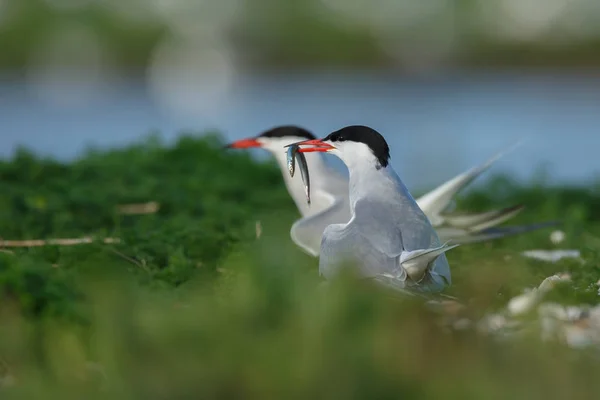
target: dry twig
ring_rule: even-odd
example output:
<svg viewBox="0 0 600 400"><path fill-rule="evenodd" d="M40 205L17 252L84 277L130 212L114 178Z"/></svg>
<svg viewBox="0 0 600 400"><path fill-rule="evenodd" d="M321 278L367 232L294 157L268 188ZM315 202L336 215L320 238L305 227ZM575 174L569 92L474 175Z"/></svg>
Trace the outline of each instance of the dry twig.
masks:
<svg viewBox="0 0 600 400"><path fill-rule="evenodd" d="M39 239L33 240L0 240L0 247L5 248L30 247L55 246L68 246L92 243L96 241L101 241L106 244L111 244L120 243L120 238L106 238L97 240L91 237L82 237L80 238L71 238L53 239L43 240Z"/></svg>
<svg viewBox="0 0 600 400"><path fill-rule="evenodd" d="M256 221L255 226L256 239L259 239L261 236L262 232L262 228L261 221Z"/></svg>
<svg viewBox="0 0 600 400"><path fill-rule="evenodd" d="M125 204L117 206L117 210L120 214L127 215L138 215L151 214L155 213L159 210L160 206L158 202L152 201L152 202L132 204Z"/></svg>

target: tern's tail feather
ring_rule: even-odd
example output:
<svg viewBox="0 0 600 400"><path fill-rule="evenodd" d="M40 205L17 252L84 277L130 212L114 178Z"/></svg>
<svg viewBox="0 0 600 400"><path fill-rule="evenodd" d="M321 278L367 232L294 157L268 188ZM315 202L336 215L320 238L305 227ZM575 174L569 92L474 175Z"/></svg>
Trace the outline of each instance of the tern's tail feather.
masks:
<svg viewBox="0 0 600 400"><path fill-rule="evenodd" d="M465 230L457 229L447 229L443 228L436 231L441 240L451 240L455 243L462 244L466 244L475 243L497 239L546 228L560 225L561 221L549 221L546 222L524 225L501 227L494 227L479 231L480 232L469 232Z"/></svg>
<svg viewBox="0 0 600 400"><path fill-rule="evenodd" d="M444 215L444 220L446 225L457 228L466 230L473 233L481 231L500 224L512 218L522 211L526 207L523 205L518 205L501 209L478 213L452 214Z"/></svg>
<svg viewBox="0 0 600 400"><path fill-rule="evenodd" d="M493 163L520 145L521 140L503 151L499 152L483 164L460 174L415 200L419 206L431 221L434 226L438 224L439 215L449 206L454 196L461 190L474 180L485 171L490 168Z"/></svg>
<svg viewBox="0 0 600 400"><path fill-rule="evenodd" d="M421 280L432 263L442 254L458 246L458 244L449 245L446 243L438 247L426 249L422 249L410 251L403 251L400 256L400 265L404 268L411 279L417 282Z"/></svg>

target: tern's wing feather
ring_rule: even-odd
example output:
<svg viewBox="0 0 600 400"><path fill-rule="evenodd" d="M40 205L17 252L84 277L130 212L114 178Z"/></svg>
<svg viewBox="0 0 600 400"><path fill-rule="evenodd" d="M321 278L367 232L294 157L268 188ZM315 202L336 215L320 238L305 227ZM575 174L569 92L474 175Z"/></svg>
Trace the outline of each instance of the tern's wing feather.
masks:
<svg viewBox="0 0 600 400"><path fill-rule="evenodd" d="M397 280L403 281L407 275L399 266L398 257L389 255L386 251L381 251L386 247L386 243L378 243L377 239L367 234L368 228L364 230L362 225L357 220L355 215L348 224L339 224L329 225L323 234L319 260L319 272L328 279L336 275L341 267L348 264L357 268L359 274L363 277L373 278L383 274L390 274ZM398 246L401 247L401 241Z"/></svg>
<svg viewBox="0 0 600 400"><path fill-rule="evenodd" d="M424 214L416 208L410 198L405 198L406 202L388 203L382 200L372 200L368 198L362 198L354 206L354 213L349 223L345 225L334 225L328 226L324 233L321 248L321 259L333 253L333 248L337 254L350 252L361 257L360 253L376 253L377 262L388 265L385 259L395 260L405 251L425 249L439 245L439 240ZM369 265L371 260L362 260ZM381 269L374 265L373 269ZM383 272L391 272L388 268ZM324 254L325 249L328 253Z"/></svg>
<svg viewBox="0 0 600 400"><path fill-rule="evenodd" d="M321 204L322 210L308 217L302 218L296 221L291 227L290 234L293 241L302 249L307 253L315 257L319 257L322 235L327 225L349 222L351 215L347 197L338 196L334 196L321 190L318 190L313 193L313 205Z"/></svg>
<svg viewBox="0 0 600 400"><path fill-rule="evenodd" d="M422 249L410 251L404 251L400 257L400 262L402 266L406 271L409 277L419 282L425 275L433 262L442 254L458 246L458 244L448 245L447 243L440 246L435 248Z"/></svg>
<svg viewBox="0 0 600 400"><path fill-rule="evenodd" d="M522 211L525 208L522 204L501 209L478 213L469 213L461 214L457 213L448 215L444 215L444 225L446 225L458 228L462 228L470 232L478 232L483 230L500 224L512 218Z"/></svg>
<svg viewBox="0 0 600 400"><path fill-rule="evenodd" d="M383 196L363 197L355 203L353 216L348 224L337 224L328 226L324 232L321 247L319 266L320 273L328 279L337 273L339 267L347 263L353 263L358 269L361 276L374 278L378 281L393 282L394 286L403 287L407 284L407 271L401 264L402 259L414 270L422 270L421 277L428 271L427 277L423 288L439 290L451 282L448 264L443 254L453 246L440 246L438 237L425 216L417 206L404 187L400 186L397 195L391 200Z"/></svg>
<svg viewBox="0 0 600 400"><path fill-rule="evenodd" d="M438 247L408 251L402 250L401 236L390 237L388 241L381 234L374 237L370 225L365 225L355 216L348 225L332 225L327 228L323 236L319 266L320 273L329 279L336 275L344 265L355 267L361 276L374 279L377 283L399 290L409 289L414 290L441 290L446 284L450 282L449 275L432 270L433 262L444 253L458 245L449 246L445 244ZM412 280L406 280L410 276Z"/></svg>
<svg viewBox="0 0 600 400"><path fill-rule="evenodd" d="M354 212L348 224L334 224L327 226L323 234L320 251L319 264L320 273L328 279L336 275L340 267L349 263L357 267L360 275L364 277L374 277L381 274L390 274L402 281L407 276L399 264L399 257L404 248L399 224L395 221L399 216L392 211L396 209L380 202L373 202L367 199L360 199L354 206Z"/></svg>
<svg viewBox="0 0 600 400"><path fill-rule="evenodd" d="M419 206L431 221L434 226L438 224L439 216L450 204L453 198L456 194L489 168L496 161L519 145L519 142L507 149L498 153L483 164L460 174L420 197L416 200Z"/></svg>
<svg viewBox="0 0 600 400"><path fill-rule="evenodd" d="M446 241L451 240L453 243L464 244L476 243L486 241L507 237L549 227L561 225L561 221L550 221L546 222L523 225L502 227L494 227L476 232L469 232L463 229L448 227L443 227L438 229L438 234L441 240Z"/></svg>
<svg viewBox="0 0 600 400"><path fill-rule="evenodd" d="M403 228L405 228L407 234L414 233L420 233L416 231L422 231L422 225L418 219L414 220L410 227L407 227L407 222L412 221L413 215L408 212L409 207L400 205L396 207L392 204L375 201L366 198L360 200L355 204L354 211L354 215L352 223L353 227L360 235L380 252L390 257L398 257L405 249L403 241ZM418 217L418 213L414 216Z"/></svg>

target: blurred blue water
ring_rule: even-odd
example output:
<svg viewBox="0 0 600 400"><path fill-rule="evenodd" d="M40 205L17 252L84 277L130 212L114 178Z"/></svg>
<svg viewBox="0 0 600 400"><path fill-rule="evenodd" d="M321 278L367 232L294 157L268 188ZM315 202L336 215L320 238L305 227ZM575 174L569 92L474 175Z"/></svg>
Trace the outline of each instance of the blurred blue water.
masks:
<svg viewBox="0 0 600 400"><path fill-rule="evenodd" d="M491 171L506 171L521 179L529 179L544 165L553 183L585 183L600 173L600 79L592 75L509 74L505 73L454 74L421 80L371 74L316 73L312 74L252 76L243 77L211 117L176 115L160 107L148 94L142 81L129 80L109 89L101 100L72 109L52 107L38 100L20 80L4 79L0 85L0 125L2 129L0 156L8 157L21 143L39 153L65 159L75 157L87 146L117 146L137 139L153 130L158 130L166 140L174 140L181 129L221 128L230 140L253 135L277 124L300 124L322 135L348 124L366 124L378 129L389 141L392 151L392 163L410 188L428 187L480 162L523 137L529 138L526 142L499 162Z"/></svg>

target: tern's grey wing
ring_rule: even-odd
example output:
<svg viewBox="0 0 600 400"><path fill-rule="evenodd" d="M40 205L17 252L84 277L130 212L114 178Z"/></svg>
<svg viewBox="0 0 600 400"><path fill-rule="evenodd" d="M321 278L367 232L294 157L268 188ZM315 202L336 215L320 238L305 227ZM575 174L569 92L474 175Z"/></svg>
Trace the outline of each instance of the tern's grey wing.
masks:
<svg viewBox="0 0 600 400"><path fill-rule="evenodd" d="M407 192L391 202L387 202L383 199L375 200L367 198L359 200L355 206L356 223L360 226L361 233L366 237L382 252L391 257L398 257L404 251L424 250L439 247L442 243L425 215L419 208L407 191L404 186L399 186L401 193ZM449 284L451 283L450 270L445 254L441 254L435 261L430 270L433 277L442 277Z"/></svg>
<svg viewBox="0 0 600 400"><path fill-rule="evenodd" d="M345 261L349 256L364 267L363 275L368 276L378 273L387 273L396 271L398 265L398 259L404 249L402 233L402 228L396 219L392 217L397 208L387 203L371 201L367 198L358 200L354 207L354 215L348 224L344 225L340 224L328 226L324 232L321 246L320 265L328 265ZM420 225L416 224L410 228L420 230ZM429 248L428 243L423 248Z"/></svg>
<svg viewBox="0 0 600 400"><path fill-rule="evenodd" d="M355 266L361 277L374 278L384 274L390 274L395 277L399 277L399 282L406 280L406 273L399 265L399 257L387 255L379 244L366 234L369 228L364 229L357 221L356 214L348 224L338 224L330 225L326 228L322 238L319 262L319 271L325 278L330 279L338 273L339 269L349 264Z"/></svg>
<svg viewBox="0 0 600 400"><path fill-rule="evenodd" d="M336 274L339 268L347 262L354 263L362 276L375 278L379 281L388 279L396 286L402 287L406 286L407 272L401 265L401 255L439 247L439 239L425 216L419 209L385 202L363 198L356 202L352 219L347 225L340 224L328 226L323 235L319 266L320 273L328 279ZM437 290L451 283L449 267L444 254L439 254L430 268L428 261L427 286ZM407 245L406 239L411 242Z"/></svg>
<svg viewBox="0 0 600 400"><path fill-rule="evenodd" d="M404 249L410 251L440 246L440 241L424 213L418 207L412 197L407 196L400 196L393 201L389 201L385 198L362 198L355 204L355 221L360 227L362 233L371 239L380 250L390 256L399 256Z"/></svg>
<svg viewBox="0 0 600 400"><path fill-rule="evenodd" d="M290 233L292 240L302 249L309 254L315 257L319 256L322 236L326 227L332 224L346 223L350 220L351 214L348 200L348 196L336 196L317 189L313 194L313 204L319 204L322 210L310 216L299 219L292 226Z"/></svg>

